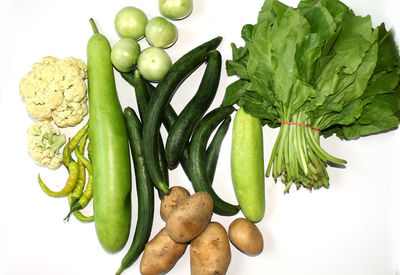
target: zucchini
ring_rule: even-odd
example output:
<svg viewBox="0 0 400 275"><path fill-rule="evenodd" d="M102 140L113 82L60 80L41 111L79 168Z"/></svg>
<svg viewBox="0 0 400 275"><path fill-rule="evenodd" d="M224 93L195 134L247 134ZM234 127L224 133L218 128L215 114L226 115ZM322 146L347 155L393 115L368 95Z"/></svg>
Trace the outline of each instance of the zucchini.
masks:
<svg viewBox="0 0 400 275"><path fill-rule="evenodd" d="M163 115L166 107L170 102L177 89L189 75L201 65L205 60L209 51L216 49L223 38L217 37L195 48L184 55L172 65L165 77L160 81L151 97L149 104L148 114L145 118L143 125L143 139L146 140L143 151L147 167L148 167L150 175L154 184L165 194L169 192L168 186L165 181L161 170L158 164L157 135L160 129Z"/></svg>
<svg viewBox="0 0 400 275"><path fill-rule="evenodd" d="M231 168L232 180L236 196L238 200L241 210L246 218L253 222L258 222L263 218L265 210L264 166L263 153L263 141L261 121L247 113L242 108L237 111L234 119L232 139L231 156Z"/></svg>
<svg viewBox="0 0 400 275"><path fill-rule="evenodd" d="M226 106L217 108L211 111L203 117L194 131L190 145L189 156L189 168L192 184L196 192L204 191L209 193L213 200L213 212L220 215L229 216L234 215L239 211L239 207L223 201L215 192L212 187L206 169L206 148L210 135L221 122L231 115L231 113L235 110L233 106Z"/></svg>

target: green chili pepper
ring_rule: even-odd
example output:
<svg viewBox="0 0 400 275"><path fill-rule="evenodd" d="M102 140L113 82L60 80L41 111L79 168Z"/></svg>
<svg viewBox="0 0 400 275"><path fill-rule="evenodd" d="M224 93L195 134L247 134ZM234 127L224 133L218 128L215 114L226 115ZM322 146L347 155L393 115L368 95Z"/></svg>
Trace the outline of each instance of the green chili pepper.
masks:
<svg viewBox="0 0 400 275"><path fill-rule="evenodd" d="M72 158L69 150L67 150L68 156L68 161L69 165L68 168L69 172L69 176L65 185L61 190L56 192L51 190L45 185L40 176L40 173L38 176L38 181L40 186L45 193L50 196L55 197L64 197L70 194L73 190L78 180L79 171L79 167L77 162L75 162Z"/></svg>
<svg viewBox="0 0 400 275"><path fill-rule="evenodd" d="M79 199L82 195L84 187L85 187L86 179L86 169L83 163L79 158L78 160L79 172L78 179L77 183L72 193L71 194L71 205L74 205ZM88 138L88 132L86 132L78 146L78 149L81 154L84 154L85 149Z"/></svg>
<svg viewBox="0 0 400 275"><path fill-rule="evenodd" d="M63 162L64 164L68 169L69 165L69 152L73 152L80 142L82 138L85 134L87 131L89 127L89 120L70 140L66 146L64 146L63 153Z"/></svg>
<svg viewBox="0 0 400 275"><path fill-rule="evenodd" d="M77 150L78 151L75 151L77 158L82 161L88 171L88 182L85 190L79 200L73 205L71 205L70 211L67 216L64 220L68 220L70 216L74 211L83 209L89 203L92 198L93 194L93 187L92 166L90 162L90 161Z"/></svg>
<svg viewBox="0 0 400 275"><path fill-rule="evenodd" d="M94 217L93 215L91 216L86 216L78 210L74 211L73 213L76 219L82 222L90 222L94 221ZM71 195L72 194L68 195L68 199L70 207L71 207Z"/></svg>

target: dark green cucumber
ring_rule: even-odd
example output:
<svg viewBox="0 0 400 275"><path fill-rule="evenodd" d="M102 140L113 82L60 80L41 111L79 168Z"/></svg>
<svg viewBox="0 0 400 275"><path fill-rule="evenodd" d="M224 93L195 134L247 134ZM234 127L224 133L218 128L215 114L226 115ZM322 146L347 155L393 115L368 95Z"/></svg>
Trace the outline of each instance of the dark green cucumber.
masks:
<svg viewBox="0 0 400 275"><path fill-rule="evenodd" d="M162 122L168 133L178 117L178 115L170 104L168 104L164 111L163 117L162 118ZM183 169L188 178L190 179L189 171L188 166L188 157L189 153L188 151L188 147L186 147L182 157L180 161ZM134 81L135 77L133 73L125 73L121 72L121 76L131 85L134 87L135 86ZM147 97L148 98L150 98L153 93L155 89L155 88L151 83L147 81L142 78L146 85ZM166 159L164 163L164 161L162 161L165 166L165 169L163 165L162 167L162 172L164 173L168 173L167 165L166 164ZM165 158L165 153L164 155L164 160Z"/></svg>
<svg viewBox="0 0 400 275"><path fill-rule="evenodd" d="M221 122L231 115L231 113L235 110L233 106L228 106L226 107L220 107L213 110L206 114L199 123L194 132L191 140L189 154L189 167L192 184L196 192L200 191L204 191L209 193L213 200L214 204L213 212L217 214L228 216L235 215L239 210L239 206L233 205L222 200L215 192L212 187L206 171L206 149L208 141L212 133Z"/></svg>
<svg viewBox="0 0 400 275"><path fill-rule="evenodd" d="M208 52L217 48L223 38L217 37L199 46L185 54L173 64L166 75L158 84L150 100L149 105L148 114L145 118L143 125L143 139L146 140L143 152L148 169L153 182L157 186L159 186L164 193L168 193L169 189L165 181L161 170L158 164L157 135L160 129L165 108L170 102L177 89L189 75L197 69L206 59Z"/></svg>
<svg viewBox="0 0 400 275"><path fill-rule="evenodd" d="M226 131L222 131L218 130L210 144L207 150L207 170L211 180L211 182L216 168L219 150L222 140L226 133ZM165 110L162 118L162 122L168 133L170 130L177 119L178 115L170 104L168 104ZM190 145L186 146L180 162L183 169L188 178L190 179L190 174L188 166L189 152L189 146ZM135 77L133 73L122 73L121 71L121 76L131 85L135 88L134 79ZM155 88L151 83L147 81L142 78L146 85L147 97L145 98L150 98ZM226 124L227 131L229 127L229 123L224 123L219 127L224 129L223 125ZM139 106L139 111L141 109ZM230 118L227 119L230 120Z"/></svg>
<svg viewBox="0 0 400 275"><path fill-rule="evenodd" d="M178 116L174 109L173 108L170 104L168 104L165 110L162 118L162 122L164 125L167 131L169 131L176 120ZM120 72L121 76L133 87L135 87L135 85L134 81L135 77L134 73L130 72L126 73L127 72ZM143 79L143 76L141 79L144 81L147 93L146 100L149 101L153 92L155 88L151 83Z"/></svg>
<svg viewBox="0 0 400 275"><path fill-rule="evenodd" d="M132 108L129 107L124 110L124 115L127 128L133 163L135 171L137 195L138 201L138 217L133 240L129 249L121 262L121 265L116 274L120 274L124 270L133 264L138 258L144 249L145 245L148 241L151 233L154 213L154 189L149 175L147 171L142 153L143 146L142 135L142 127L141 122Z"/></svg>
<svg viewBox="0 0 400 275"><path fill-rule="evenodd" d="M168 104L164 111L163 117L162 118L162 122L164 126L168 133L169 133L173 125L177 119L178 115L170 104ZM188 166L189 151L189 147L187 146L184 150L184 151L180 160L180 163L185 173L189 180L190 180L190 174ZM147 90L150 96L152 94L155 88L151 83L147 82Z"/></svg>
<svg viewBox="0 0 400 275"><path fill-rule="evenodd" d="M132 83L135 90L135 94L140 116L142 121L144 121L146 115L147 115L150 96L147 91L147 87L146 82L137 69L134 74ZM166 158L165 151L161 134L159 132L158 137L158 163L164 178L165 183L169 186L169 177ZM160 197L162 197L163 193L160 189L156 186L159 190Z"/></svg>
<svg viewBox="0 0 400 275"><path fill-rule="evenodd" d="M138 107L139 115L139 116L142 122L143 121L145 116L146 116L148 108L148 103L150 99L150 98L147 93L145 81L138 70L135 70L134 73L121 73L122 77L123 76L127 74L131 74L132 76L132 85L134 89L135 93L136 101Z"/></svg>
<svg viewBox="0 0 400 275"><path fill-rule="evenodd" d="M171 104L168 104L164 111L162 119L162 123L167 131L169 132L176 120L178 116ZM155 88L150 82L146 81L147 92L150 99L154 92Z"/></svg>
<svg viewBox="0 0 400 275"><path fill-rule="evenodd" d="M181 158L195 127L207 110L215 97L219 85L222 63L222 59L221 55L218 51L214 50L208 54L207 65L204 74L197 91L191 100L187 104L180 114L170 130L166 142L165 150L168 168L171 170L176 168Z"/></svg>
<svg viewBox="0 0 400 275"><path fill-rule="evenodd" d="M231 119L230 115L229 117L225 119L223 123L220 125L215 134L206 151L206 168L207 174L211 184L212 184L214 178L215 172L217 165L218 160L221 146L224 139L229 128L231 120Z"/></svg>

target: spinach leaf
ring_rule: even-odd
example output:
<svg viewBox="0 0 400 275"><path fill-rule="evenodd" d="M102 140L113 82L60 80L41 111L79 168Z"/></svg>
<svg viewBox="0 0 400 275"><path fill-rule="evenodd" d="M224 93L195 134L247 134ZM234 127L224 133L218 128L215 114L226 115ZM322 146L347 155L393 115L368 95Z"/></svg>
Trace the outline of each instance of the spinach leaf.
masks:
<svg viewBox="0 0 400 275"><path fill-rule="evenodd" d="M391 31L387 31L384 24L374 28L370 16L358 16L343 3L338 0L301 0L297 7L290 7L276 0L266 0L261 8L255 25L245 25L242 29L243 46L239 47L232 43L232 59L225 62L228 76L238 76L237 80L227 87L222 105L237 104L244 107L247 112L260 119L270 127L281 127L273 149L267 171L267 175L272 175L276 181L279 176L286 185L288 190L292 184L312 189L329 186L329 178L325 167L333 163L346 164L344 160L333 157L321 148L319 141L320 136L328 137L334 134L341 139L356 139L362 136L384 132L398 127L400 114L400 59L398 50Z"/></svg>

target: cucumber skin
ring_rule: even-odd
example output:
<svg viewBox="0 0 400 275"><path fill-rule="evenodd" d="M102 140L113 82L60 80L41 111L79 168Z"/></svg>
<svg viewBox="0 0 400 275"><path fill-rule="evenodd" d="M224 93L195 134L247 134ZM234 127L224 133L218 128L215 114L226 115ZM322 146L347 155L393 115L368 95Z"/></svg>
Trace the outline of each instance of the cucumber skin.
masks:
<svg viewBox="0 0 400 275"><path fill-rule="evenodd" d="M148 85L150 85L141 75L139 71L135 70L132 80L132 82L135 92L136 100L139 111L139 115L142 121L144 121L146 114L147 116L148 104L151 96L146 89L149 89ZM162 137L160 133L158 133L159 137L158 144L157 143L158 149L158 156L159 166L164 177L165 182L168 187L169 185L169 176L165 151L164 145ZM164 193L158 190L159 197L161 199Z"/></svg>
<svg viewBox="0 0 400 275"><path fill-rule="evenodd" d="M131 186L131 175L128 136L120 103L116 91L113 69L109 56L111 49L108 41L102 34L94 34L90 39L87 45L89 98L90 134L89 132L92 151L93 177L93 202L96 233L100 243L107 252L114 253L122 249L127 242L130 230L131 216L131 200L130 196Z"/></svg>
<svg viewBox="0 0 400 275"><path fill-rule="evenodd" d="M244 216L249 220L253 222L258 222L263 218L265 211L265 183L264 170L263 147L263 139L262 126L260 120L247 113L242 108L237 111L234 120L232 135L231 160L231 172L233 185L236 196Z"/></svg>
<svg viewBox="0 0 400 275"><path fill-rule="evenodd" d="M183 154L185 149L189 143L190 138L197 124L210 106L215 97L219 86L222 63L222 58L220 53L216 50L209 51L206 68L198 89L196 93L181 112L169 132L166 142L165 150L168 167L171 171L176 168Z"/></svg>
<svg viewBox="0 0 400 275"><path fill-rule="evenodd" d="M217 48L221 42L222 37L217 37L204 43L185 54L174 63L164 78L157 86L153 94L150 99L148 113L143 123L143 139L146 141L143 152L145 159L152 181L160 190L166 194L170 191L164 179L161 170L157 165L158 158L157 153L157 139L153 134L159 132L161 125L164 111L172 99L176 91L186 78L197 69L200 65L206 61L206 57L208 52Z"/></svg>
<svg viewBox="0 0 400 275"><path fill-rule="evenodd" d="M178 118L178 115L170 104L168 104L165 109L162 118L162 123L164 126L167 132L169 132L177 118ZM180 161L180 162L183 169L188 178L190 179L190 175L188 165L189 151L187 146ZM134 86L134 77L133 73L121 73L121 75L130 85ZM155 87L147 81L145 81L148 98L150 98L154 91Z"/></svg>
<svg viewBox="0 0 400 275"><path fill-rule="evenodd" d="M218 128L215 134L206 151L206 169L211 186L213 183L214 178L217 165L221 147L222 145L223 140L225 137L229 128L231 121L231 117L229 116L230 117L226 118Z"/></svg>
<svg viewBox="0 0 400 275"><path fill-rule="evenodd" d="M143 251L146 243L148 242L152 230L154 213L154 188L147 170L142 153L143 148L142 133L142 125L134 110L128 107L124 109L124 115L128 131L128 135L130 143L132 160L133 160L135 174L138 205L138 213L136 226L133 239L130 248L124 257L121 262L121 266L117 273L118 275L124 270L132 265L138 258Z"/></svg>
<svg viewBox="0 0 400 275"><path fill-rule="evenodd" d="M203 191L207 192L213 198L213 212L219 215L228 216L232 216L238 213L239 209L239 205L233 205L221 199L212 187L206 168L206 162L207 158L206 153L206 148L210 135L221 122L227 119L235 109L233 106L227 106L223 107L219 107L207 113L200 121L194 132L190 143L189 158L189 163L190 178L193 186L196 192Z"/></svg>

